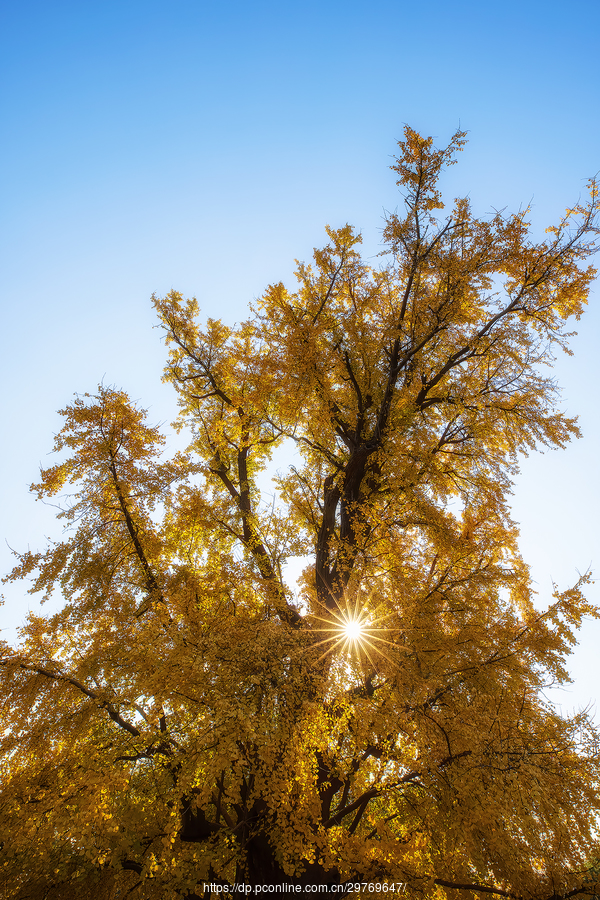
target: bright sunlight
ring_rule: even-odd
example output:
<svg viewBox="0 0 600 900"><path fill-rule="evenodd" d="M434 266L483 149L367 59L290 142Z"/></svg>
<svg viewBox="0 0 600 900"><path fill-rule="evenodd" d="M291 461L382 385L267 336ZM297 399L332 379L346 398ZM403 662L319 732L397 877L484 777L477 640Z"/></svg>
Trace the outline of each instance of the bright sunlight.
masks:
<svg viewBox="0 0 600 900"><path fill-rule="evenodd" d="M397 646L392 634L398 629L390 626L389 620L394 614L372 607L368 602L364 603L365 598L357 596L353 602L346 600L345 609L337 603L337 610L323 609L324 616L312 615L314 633L323 633L323 638L312 649L323 648L322 652L317 661L318 662L330 653L352 656L360 663L367 662L377 671L376 657L382 657L393 665L398 664L386 654L383 647L395 650Z"/></svg>
<svg viewBox="0 0 600 900"><path fill-rule="evenodd" d="M358 620L349 620L344 627L345 634L348 639L352 641L360 641L363 633L363 623Z"/></svg>

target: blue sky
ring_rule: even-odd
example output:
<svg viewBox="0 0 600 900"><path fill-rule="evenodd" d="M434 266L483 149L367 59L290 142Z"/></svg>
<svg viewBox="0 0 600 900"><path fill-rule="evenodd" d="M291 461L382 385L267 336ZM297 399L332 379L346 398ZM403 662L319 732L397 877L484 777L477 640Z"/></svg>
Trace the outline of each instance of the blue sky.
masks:
<svg viewBox="0 0 600 900"><path fill-rule="evenodd" d="M597 62L599 2L407 2L403 0L209 3L202 0L47 2L5 1L0 11L1 175L2 420L6 430L1 452L0 569L11 568L6 542L19 549L42 546L44 534L56 534L52 510L35 504L27 493L60 425L56 410L104 378L149 406L153 421L169 422L174 416L173 396L160 380L164 356L148 298L173 288L198 297L204 313L235 322L270 281L290 281L295 258L306 259L324 239L323 225L353 223L363 232L366 255L378 253L383 210L400 202L389 166L405 122L445 144L459 125L469 131L469 145L444 181L449 195L468 193L478 214L533 203L532 221L538 235L584 192L586 178L600 170L599 77ZM596 423L600 322L598 287L574 343L575 357L559 360L556 371L570 412L579 414L585 437L565 451L526 459L516 490L513 512L522 525L522 547L544 600L554 579L565 588L592 563L600 571L598 537L600 429ZM594 648L600 641L600 626L587 624L573 666L575 688L557 697L570 707L596 698L600 672ZM21 620L32 600L11 588L2 616L9 630Z"/></svg>

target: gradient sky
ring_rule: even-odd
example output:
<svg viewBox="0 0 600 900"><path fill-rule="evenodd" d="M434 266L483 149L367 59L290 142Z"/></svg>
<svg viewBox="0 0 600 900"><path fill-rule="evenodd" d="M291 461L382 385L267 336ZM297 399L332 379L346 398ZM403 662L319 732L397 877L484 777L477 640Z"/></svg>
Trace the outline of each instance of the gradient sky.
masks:
<svg viewBox="0 0 600 900"><path fill-rule="evenodd" d="M599 0L416 3L403 0L209 3L202 0L87 0L78 2L6 0L0 9L0 112L2 357L0 571L13 566L6 543L20 550L41 548L45 534L58 536L53 509L36 504L26 489L48 457L61 418L56 413L76 392L94 391L100 379L123 388L149 408L152 421L169 423L175 414L174 396L160 381L164 355L148 298L173 288L198 297L204 314L237 322L269 282L291 280L294 258L307 259L324 240L323 224L339 227L349 220L362 231L366 256L378 253L383 211L400 203L389 167L405 122L444 145L458 126L469 131L469 145L443 182L449 196L469 194L477 214L533 203L532 222L537 237L585 192L585 180L600 170L598 39L600 16ZM568 411L579 415L584 437L565 450L525 459L515 491L513 511L522 528L522 549L537 584L540 606L548 603L554 579L564 589L591 565L600 571L598 536L600 432L597 393L600 377L598 286L573 344L575 356L557 361L556 372ZM571 668L576 684L550 696L570 710L600 698L600 624L586 623ZM1 624L9 638L34 602L20 587L7 589ZM598 584L589 591L600 605Z"/></svg>

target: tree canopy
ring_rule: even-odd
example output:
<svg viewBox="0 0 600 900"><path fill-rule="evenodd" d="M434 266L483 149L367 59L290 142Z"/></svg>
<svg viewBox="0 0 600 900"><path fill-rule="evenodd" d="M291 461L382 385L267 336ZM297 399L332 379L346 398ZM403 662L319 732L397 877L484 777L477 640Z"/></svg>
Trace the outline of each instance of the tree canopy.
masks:
<svg viewBox="0 0 600 900"><path fill-rule="evenodd" d="M40 498L61 497L65 536L42 553L22 553L10 579L33 578L32 590L65 601L53 616L29 615L17 647L1 646L0 879L4 899L137 898L163 900L204 895L206 886L367 883L414 898L508 897L535 900L590 895L598 888L599 743L587 714L563 717L544 699L544 686L569 680L565 664L583 616L598 614L577 585L535 604L508 502L520 455L539 447L562 447L578 430L562 410L550 368L556 348L567 349L567 321L582 314L594 272L586 262L595 249L600 195L592 181L590 203L577 205L539 242L531 237L527 211L476 218L466 198L444 211L437 178L465 143L460 131L443 150L407 127L394 168L406 208L387 216L380 265L369 265L359 255L360 237L351 227L327 228L328 243L297 269L296 291L272 284L240 325L198 321L198 304L174 292L153 301L170 351L165 376L178 393L180 425L191 435L188 450L165 460L162 436L122 391L104 386L67 406L55 446L59 458L32 488ZM266 467L279 446L289 449L289 467L277 475L273 497ZM305 556L306 566L296 592L284 579L286 561Z"/></svg>

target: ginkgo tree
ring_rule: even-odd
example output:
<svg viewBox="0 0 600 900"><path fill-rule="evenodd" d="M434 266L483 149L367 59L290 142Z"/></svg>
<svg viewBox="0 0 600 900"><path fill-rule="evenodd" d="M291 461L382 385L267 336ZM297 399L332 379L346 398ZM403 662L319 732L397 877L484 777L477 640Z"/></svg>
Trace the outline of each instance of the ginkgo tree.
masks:
<svg viewBox="0 0 600 900"><path fill-rule="evenodd" d="M506 897L533 900L593 895L598 881L599 746L597 733L584 713L567 719L544 700L544 686L569 680L564 664L583 616L598 613L582 596L583 582L534 603L527 566L522 561L508 501L520 454L541 446L563 446L578 430L563 413L550 368L556 348L566 349L568 319L580 317L595 272L586 262L595 249L598 187L537 242L531 237L527 211L477 218L464 198L444 212L437 179L465 142L459 131L444 150L407 127L394 170L406 201L402 214L388 214L379 266L364 263L353 228L327 229L328 244L298 269L295 292L273 284L241 325L198 321L198 305L175 292L153 301L170 351L165 376L176 390L189 449L166 460L161 435L122 391L101 385L96 396L75 396L56 440L57 461L33 488L40 498L61 498L64 540L20 557L10 579L32 579L31 589L64 601L53 616L29 615L17 647L1 646L0 883L4 898L134 898L172 900L253 886L397 893L416 898ZM289 467L278 475L273 498L266 468L278 446L288 451ZM308 558L296 590L283 577L287 560Z"/></svg>

